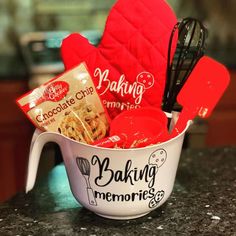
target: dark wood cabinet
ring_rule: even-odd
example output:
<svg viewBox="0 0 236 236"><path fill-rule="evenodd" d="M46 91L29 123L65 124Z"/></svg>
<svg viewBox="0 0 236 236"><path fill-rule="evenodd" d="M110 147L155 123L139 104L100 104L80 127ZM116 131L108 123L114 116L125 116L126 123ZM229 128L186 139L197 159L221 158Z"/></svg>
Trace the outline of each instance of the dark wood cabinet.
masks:
<svg viewBox="0 0 236 236"><path fill-rule="evenodd" d="M207 130L206 142L207 146L236 146L236 70L231 70L230 75L231 73L231 79L230 84L222 98L216 108L213 112L211 117L207 120L208 132Z"/></svg>
<svg viewBox="0 0 236 236"><path fill-rule="evenodd" d="M23 79L21 80L14 80L1 80L0 83L0 201L4 201L12 196L16 193L24 189L25 184L26 172L28 157L30 142L34 128L17 106L15 102L15 99L27 91L28 91L28 81Z"/></svg>

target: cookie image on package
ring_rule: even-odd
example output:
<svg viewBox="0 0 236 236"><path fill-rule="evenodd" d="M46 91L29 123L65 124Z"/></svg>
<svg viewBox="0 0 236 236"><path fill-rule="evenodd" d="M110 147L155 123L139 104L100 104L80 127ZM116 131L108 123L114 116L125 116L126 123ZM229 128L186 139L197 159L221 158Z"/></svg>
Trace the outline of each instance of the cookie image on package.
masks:
<svg viewBox="0 0 236 236"><path fill-rule="evenodd" d="M81 104L75 107L70 111L65 113L65 115L58 128L58 132L74 140L85 143L92 143L92 142L101 138L105 137L107 131L107 127L105 123L100 116L93 105L84 103L81 103Z"/></svg>

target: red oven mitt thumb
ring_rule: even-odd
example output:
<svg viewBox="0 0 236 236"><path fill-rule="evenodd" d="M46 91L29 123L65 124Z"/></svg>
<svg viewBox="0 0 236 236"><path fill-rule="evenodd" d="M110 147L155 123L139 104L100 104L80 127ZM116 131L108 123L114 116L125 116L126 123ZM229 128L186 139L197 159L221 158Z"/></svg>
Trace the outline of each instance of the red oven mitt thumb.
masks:
<svg viewBox="0 0 236 236"><path fill-rule="evenodd" d="M93 77L94 82L102 99L108 110L112 110L112 117L117 109L122 110L142 106L152 105L160 108L165 85L167 64L168 45L172 30L177 21L176 17L169 5L163 0L151 0L147 1L141 0L118 0L111 10L106 22L105 29L100 43L97 48L89 44L87 40L78 34L72 34L63 41L61 50L63 61L67 70L84 61L85 61ZM177 41L177 37L173 42L172 47L175 49Z"/></svg>

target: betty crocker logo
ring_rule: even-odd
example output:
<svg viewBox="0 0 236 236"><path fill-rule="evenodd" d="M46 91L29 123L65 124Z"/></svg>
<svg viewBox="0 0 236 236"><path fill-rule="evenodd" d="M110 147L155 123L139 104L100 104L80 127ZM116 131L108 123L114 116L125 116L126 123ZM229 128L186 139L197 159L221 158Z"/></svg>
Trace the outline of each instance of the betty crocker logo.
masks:
<svg viewBox="0 0 236 236"><path fill-rule="evenodd" d="M137 75L135 82L131 83L127 81L125 81L125 75L121 75L119 79L115 81L111 81L109 78L109 70L101 71L101 69L100 68L96 68L94 74L95 77L98 78L98 84L97 89L99 90L100 94L101 95L105 94L108 91L117 93L121 95L121 96L130 95L134 98L135 104L140 104L145 90L149 89L154 85L155 79L154 81L154 76L149 72L141 72L141 73Z"/></svg>
<svg viewBox="0 0 236 236"><path fill-rule="evenodd" d="M156 185L155 183L157 179L156 176L160 167L164 164L167 158L167 152L163 149L158 149L149 156L148 163L140 168L134 165L132 160L128 160L119 168L113 169L111 161L109 157L104 158L100 158L96 155L93 155L90 163L87 158L79 157L76 158L77 165L79 169L85 180L86 188L87 189L88 201L90 205L97 205L97 200L107 201L122 202L132 202L137 200L141 201L142 200L147 201L149 208L153 208L158 205L163 198L165 194L164 190L156 191ZM105 190L107 186L111 186L115 183L121 183L127 185L133 186L139 183L137 182L142 182L146 183L147 189L136 189L136 187L130 187L137 191L124 193L125 192L116 193L116 187L114 187L114 192ZM90 174L92 170L96 173L91 180ZM93 190L92 188L90 183L93 183ZM112 187L107 188L111 191Z"/></svg>
<svg viewBox="0 0 236 236"><path fill-rule="evenodd" d="M69 90L69 84L63 81L57 81L48 85L44 91L44 93L43 95L46 100L48 100L52 101L57 102L64 98Z"/></svg>

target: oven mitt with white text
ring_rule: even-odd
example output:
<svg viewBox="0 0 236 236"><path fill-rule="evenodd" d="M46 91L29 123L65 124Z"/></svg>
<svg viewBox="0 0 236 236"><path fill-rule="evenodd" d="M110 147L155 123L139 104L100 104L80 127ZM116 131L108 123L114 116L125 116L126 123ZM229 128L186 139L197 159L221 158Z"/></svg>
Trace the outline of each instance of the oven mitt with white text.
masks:
<svg viewBox="0 0 236 236"><path fill-rule="evenodd" d="M115 117L121 110L150 105L160 108L165 85L167 64L167 59L169 39L173 28L177 21L175 14L165 0L118 0L111 10L106 22L105 29L100 43L97 48L91 45L84 37L77 33L73 33L63 40L61 51L64 64L66 69L69 69L84 61L86 62L96 87L104 104L107 108L111 117ZM173 44L173 54L177 41L177 37Z"/></svg>

